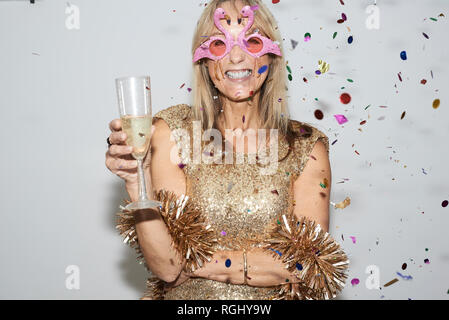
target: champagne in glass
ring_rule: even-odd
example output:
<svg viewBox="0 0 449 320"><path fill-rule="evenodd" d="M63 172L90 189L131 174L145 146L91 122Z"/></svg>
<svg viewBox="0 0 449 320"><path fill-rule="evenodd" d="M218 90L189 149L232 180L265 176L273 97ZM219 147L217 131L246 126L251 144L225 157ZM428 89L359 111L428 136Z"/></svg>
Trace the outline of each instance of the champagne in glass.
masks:
<svg viewBox="0 0 449 320"><path fill-rule="evenodd" d="M126 77L116 79L116 85L120 117L122 121L122 129L127 135L126 144L133 147L132 156L137 160L138 166L139 200L126 205L126 209L133 211L134 210L160 207L161 203L157 201L148 199L145 182L143 167L143 161L149 149L150 144L152 121L150 77L145 76L141 77Z"/></svg>

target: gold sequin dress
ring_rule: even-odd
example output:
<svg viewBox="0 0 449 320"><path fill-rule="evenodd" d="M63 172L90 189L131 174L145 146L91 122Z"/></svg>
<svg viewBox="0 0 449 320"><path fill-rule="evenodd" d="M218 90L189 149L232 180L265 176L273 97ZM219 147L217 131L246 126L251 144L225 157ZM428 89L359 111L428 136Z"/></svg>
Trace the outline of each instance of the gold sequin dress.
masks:
<svg viewBox="0 0 449 320"><path fill-rule="evenodd" d="M279 212L286 211L291 208L293 199L292 188L293 184L304 168L315 143L321 139L329 151L328 137L323 133L312 126L294 120L290 120L294 130L299 132L306 128L309 132L306 138L296 139L290 153L288 143L285 138L279 137L278 150L278 157L283 160L278 163L277 170L274 174L262 174L260 166L256 163L248 161L249 154L239 154L234 151L234 155L243 157L243 163L234 165L197 163L193 160L191 143L182 138L182 129L192 133L192 118L190 106L182 104L170 107L156 113L153 118L162 118L171 129L176 141L182 163L178 165L183 169L186 177L186 193L197 207L206 217L208 222L213 228L218 240L217 250L235 250L251 246L247 239L254 239L262 237L267 232L267 228ZM204 299L227 300L250 299L268 299L276 293L277 287L268 287L260 288L244 285L235 285L204 279L190 279L179 286L171 289L165 293L165 299Z"/></svg>

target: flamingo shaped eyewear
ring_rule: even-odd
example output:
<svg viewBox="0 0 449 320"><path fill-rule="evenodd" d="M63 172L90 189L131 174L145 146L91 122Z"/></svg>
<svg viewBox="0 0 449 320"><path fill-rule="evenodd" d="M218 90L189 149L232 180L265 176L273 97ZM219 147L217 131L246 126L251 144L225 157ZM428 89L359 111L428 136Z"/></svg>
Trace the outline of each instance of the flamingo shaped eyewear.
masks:
<svg viewBox="0 0 449 320"><path fill-rule="evenodd" d="M229 53L236 44L238 46L244 51L250 55L257 58L269 53L282 56L279 46L270 39L259 34L258 32L245 37L246 32L250 29L254 22L254 13L250 6L245 6L241 11L241 15L248 18L248 22L245 27L238 36L236 42L225 28L220 24L220 19L225 19L226 14L223 8L217 8L214 14L214 22L216 27L225 35L225 39L213 36L195 50L193 62L196 62L201 59L208 58L215 61L221 59Z"/></svg>

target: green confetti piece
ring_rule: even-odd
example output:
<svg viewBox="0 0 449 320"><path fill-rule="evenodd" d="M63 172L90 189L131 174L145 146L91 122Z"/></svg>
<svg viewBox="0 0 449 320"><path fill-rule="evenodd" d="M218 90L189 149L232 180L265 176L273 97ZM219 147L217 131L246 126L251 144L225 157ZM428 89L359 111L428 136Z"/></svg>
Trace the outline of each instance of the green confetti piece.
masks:
<svg viewBox="0 0 449 320"><path fill-rule="evenodd" d="M288 65L286 66L289 73L292 73L291 69Z"/></svg>
<svg viewBox="0 0 449 320"><path fill-rule="evenodd" d="M277 219L277 224L280 225L282 223L278 220Z"/></svg>
<svg viewBox="0 0 449 320"><path fill-rule="evenodd" d="M433 21L437 21L437 19L435 18L429 18Z"/></svg>
<svg viewBox="0 0 449 320"><path fill-rule="evenodd" d="M326 185L322 183L320 183L320 185L322 188L326 188Z"/></svg>
<svg viewBox="0 0 449 320"><path fill-rule="evenodd" d="M341 87L341 90L345 89L345 87Z"/></svg>
<svg viewBox="0 0 449 320"><path fill-rule="evenodd" d="M315 98L316 101L318 101L318 98Z"/></svg>
<svg viewBox="0 0 449 320"><path fill-rule="evenodd" d="M351 79L347 79L347 81L352 83L355 82Z"/></svg>
<svg viewBox="0 0 449 320"><path fill-rule="evenodd" d="M289 81L293 81L291 80L293 79L291 74L288 74L288 77Z"/></svg>
<svg viewBox="0 0 449 320"><path fill-rule="evenodd" d="M369 106L365 107L365 110L371 106L372 105L367 105Z"/></svg>
<svg viewBox="0 0 449 320"><path fill-rule="evenodd" d="M333 39L335 39L337 35L337 32L334 32L333 37Z"/></svg>

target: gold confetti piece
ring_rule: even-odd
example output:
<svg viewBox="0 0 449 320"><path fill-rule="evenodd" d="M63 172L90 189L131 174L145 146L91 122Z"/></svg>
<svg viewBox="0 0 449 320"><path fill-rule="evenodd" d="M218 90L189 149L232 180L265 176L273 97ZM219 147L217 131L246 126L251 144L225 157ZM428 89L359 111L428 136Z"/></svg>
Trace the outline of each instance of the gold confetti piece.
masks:
<svg viewBox="0 0 449 320"><path fill-rule="evenodd" d="M398 280L397 278L394 279L385 284L384 287L387 287L399 281Z"/></svg>
<svg viewBox="0 0 449 320"><path fill-rule="evenodd" d="M405 117L406 111L404 111L401 116L401 120Z"/></svg>
<svg viewBox="0 0 449 320"><path fill-rule="evenodd" d="M433 108L436 109L440 106L440 99L435 99L433 102Z"/></svg>
<svg viewBox="0 0 449 320"><path fill-rule="evenodd" d="M322 74L327 73L325 72L329 71L330 65L327 63L321 60L318 61L319 66L319 70L321 73Z"/></svg>
<svg viewBox="0 0 449 320"><path fill-rule="evenodd" d="M335 208L343 209L350 205L350 201L351 202L349 197L346 197L342 202L335 204Z"/></svg>

